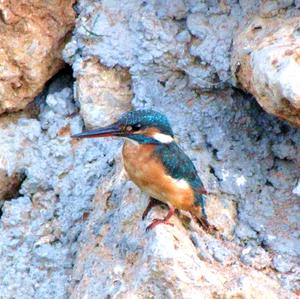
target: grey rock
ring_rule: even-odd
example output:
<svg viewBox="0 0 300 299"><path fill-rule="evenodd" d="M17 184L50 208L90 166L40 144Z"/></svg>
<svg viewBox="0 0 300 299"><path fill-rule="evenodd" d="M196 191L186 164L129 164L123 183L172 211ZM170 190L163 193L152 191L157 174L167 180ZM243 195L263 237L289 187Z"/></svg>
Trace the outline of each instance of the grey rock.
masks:
<svg viewBox="0 0 300 299"><path fill-rule="evenodd" d="M277 1L267 0L269 1L264 1L261 5L260 10L260 14L264 17L269 17L278 14L279 10L287 8L293 4L294 0L281 0Z"/></svg>
<svg viewBox="0 0 300 299"><path fill-rule="evenodd" d="M219 243L215 241L212 241L208 243L208 248L215 260L219 262L223 265L228 265L232 263L232 253L225 247Z"/></svg>
<svg viewBox="0 0 300 299"><path fill-rule="evenodd" d="M185 18L187 13L187 9L185 3L185 1L181 0L169 0L163 1L165 0L158 0L160 1L155 1L155 8L157 12L158 17L163 19L166 18L174 18L179 20Z"/></svg>
<svg viewBox="0 0 300 299"><path fill-rule="evenodd" d="M273 266L278 272L282 273L286 273L290 271L292 267L292 266L288 260L282 256L280 255L275 255L272 261Z"/></svg>
<svg viewBox="0 0 300 299"><path fill-rule="evenodd" d="M193 243L198 250L198 257L202 260L207 262L211 262L213 261L213 257L210 254L207 247L206 243L200 237L198 233L194 232L191 235L191 239Z"/></svg>
<svg viewBox="0 0 300 299"><path fill-rule="evenodd" d="M296 199L292 191L296 186L300 174L295 167L295 161L298 161L299 150L296 145L300 132L266 114L249 98L229 89L210 94L204 94L198 89L212 90L223 87L230 82L229 61L232 37L243 16L257 13L261 4L257 1L242 1L240 6L233 1L223 8L215 2L187 1L186 8L190 11L179 13L177 18L172 15L179 6L167 9L164 2L161 6L151 2L141 5L135 1L116 7L115 2L106 2L103 7L92 1L79 1L78 6L79 17L73 37L64 52L64 58L72 63L75 77L80 77L80 67L82 62L96 56L105 66L112 67L116 65L127 68L131 78L134 95L132 102L134 108L154 108L165 113L169 118L182 146L192 158L206 186L216 191L221 201L222 209L210 212L216 223L223 223L219 226L228 232L233 230L236 212L238 221L235 234L239 243L258 247L262 242L276 252L295 255L294 249L297 244L297 238L287 225L284 217L280 217L280 223L274 225L274 219L279 220L277 214L281 210L295 223L297 212L294 208ZM233 252L215 248L215 258L225 264L230 264ZM268 236L278 236L279 232L290 231L289 236L285 242L272 241ZM109 204L110 208L117 208L119 204L119 192L115 191ZM98 234L102 234L107 224L99 224L96 230ZM115 17L116 23L112 26L109 21L110 16ZM266 264L257 262L257 269ZM76 90L80 92L80 86L75 82ZM125 242L120 252L126 252ZM228 208L237 204L237 210ZM112 215L103 222L111 221ZM187 18L185 22L181 20L183 16ZM209 258L209 252L203 260Z"/></svg>
<svg viewBox="0 0 300 299"><path fill-rule="evenodd" d="M269 264L269 249L285 258L293 258L293 266L299 259L299 237L297 233L298 199L296 190L300 175L298 168L300 131L264 112L250 97L230 88L229 62L232 38L238 23L249 13L258 13L259 1L226 1L225 7L215 1L176 1L174 7L169 6L170 1L102 1L80 0L77 4L78 19L72 38L63 52L64 58L72 66L75 83L59 76L37 100L40 111L37 118L26 116L0 129L0 158L5 155L5 169L7 173L24 172L25 179L16 197L3 204L0 222L0 294L5 298L126 298L146 298L210 298L213 294L222 297L246 295L255 299L267 294L272 298L292 298L291 289L295 288L298 279L296 273L287 272L280 287L272 272L268 275L261 270ZM87 123L95 123L88 117L82 118L78 96L82 90L78 82L83 74L82 65L93 58L117 74L119 68L125 68L131 78L132 102L133 108L153 108L167 114L181 146L192 159L209 192L207 208L209 217L233 244L243 250L244 244L255 248L241 258L233 248L223 241L209 237L195 224L199 231L190 234L177 217L172 218L175 227L161 226L146 234L145 229L152 219L163 217L167 211L159 207L154 208L145 221L140 220L148 198L123 176L120 155L121 140L71 140L70 135L82 130ZM98 123L111 119L100 113ZM113 106L103 107L113 114ZM246 265L240 265L240 257ZM260 249L262 244L267 250Z"/></svg>
<svg viewBox="0 0 300 299"><path fill-rule="evenodd" d="M105 174L112 169L107 162L112 159L113 142L109 147L109 151L101 150L95 151L94 146L98 147L106 146L93 141L87 141L72 149L71 140L68 133L69 127L82 127L82 120L77 116L70 116L76 110L72 98L72 89L66 85L62 90L57 81L65 81L60 78L49 87L52 93L46 96L46 100L41 107L40 120L22 118L16 123L0 130L8 138L2 138L2 151L9 159L9 167L6 171L25 171L26 178L19 191L24 196L5 202L2 208L2 216L0 222L1 235L0 239L1 265L0 277L3 282L0 287L3 298L66 298L69 276L72 266L72 252L76 247L76 240L82 228L83 214L89 211L91 199L101 176L102 168ZM87 161L86 165L81 161Z"/></svg>
<svg viewBox="0 0 300 299"><path fill-rule="evenodd" d="M235 233L238 238L244 241L247 241L251 239L256 239L257 237L257 236L256 232L252 229L245 223L239 223L235 229Z"/></svg>
<svg viewBox="0 0 300 299"><path fill-rule="evenodd" d="M255 246L251 246L251 245L244 248L241 254L240 259L245 265L248 265L253 267L258 270L265 269L269 267L271 263L271 260L269 254L262 248Z"/></svg>

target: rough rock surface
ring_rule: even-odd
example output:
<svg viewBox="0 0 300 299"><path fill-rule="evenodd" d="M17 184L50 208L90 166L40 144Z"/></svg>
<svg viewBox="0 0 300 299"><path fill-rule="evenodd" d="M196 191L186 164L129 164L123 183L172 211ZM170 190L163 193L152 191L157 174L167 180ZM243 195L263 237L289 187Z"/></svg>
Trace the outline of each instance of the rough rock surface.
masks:
<svg viewBox="0 0 300 299"><path fill-rule="evenodd" d="M169 1L82 1L77 4L78 22L72 39L64 51L64 57L72 66L75 79L74 103L70 79L58 77L35 102L41 109L37 118L20 116L19 120L0 130L0 147L4 149L13 173L24 173L25 177L18 195L3 204L0 222L0 293L3 298L264 298L296 298L299 293L299 223L300 131L263 111L252 98L230 87L230 52L233 33L245 15L260 14L267 1L238 1ZM114 120L116 116L109 99L113 99L118 107L118 113L130 107L129 98L132 91L132 106L136 108L152 107L163 112L169 117L180 144L191 157L209 191L208 212L210 220L222 231L223 239L208 235L184 214L173 218L174 227L160 226L146 235L145 228L153 218L165 216L166 210L157 206L143 222L140 216L147 203L147 197L125 178L121 165L120 152L121 142L116 140L70 140L70 133L81 132L83 125L94 126ZM282 1L275 1L279 4L271 7L272 15L283 9L292 14L296 7L279 5ZM92 104L99 108L99 120L93 115ZM106 78L114 79L105 91Z"/></svg>
<svg viewBox="0 0 300 299"><path fill-rule="evenodd" d="M76 97L80 105L80 112L85 121L85 125L88 127L103 126L115 119L116 120L122 112L131 110L131 101L132 97L131 84L131 78L127 70L119 68L110 69L99 64L99 62L95 59L91 59L83 62L80 66L80 73L77 78L77 93Z"/></svg>
<svg viewBox="0 0 300 299"><path fill-rule="evenodd" d="M44 85L63 65L63 61L61 57L61 51L65 44L66 40L69 36L74 25L75 17L75 13L72 6L76 0L56 0L50 1L34 0L4 0L0 2L0 114L4 112L21 110L41 91Z"/></svg>
<svg viewBox="0 0 300 299"><path fill-rule="evenodd" d="M10 152L6 146L6 142L9 136L2 136L0 156L0 208L2 205L2 201L8 199L13 198L18 192L22 178L21 173L17 173L11 163L15 163L16 159L14 152ZM15 115L0 116L0 130L2 131L10 127L13 127L21 116L20 114L13 114ZM24 117L29 116L24 113L22 115Z"/></svg>
<svg viewBox="0 0 300 299"><path fill-rule="evenodd" d="M15 196L18 191L20 184L21 180L21 176L18 174L14 174L10 176L8 176L5 170L1 169L0 172L0 200L10 199L11 198Z"/></svg>
<svg viewBox="0 0 300 299"><path fill-rule="evenodd" d="M300 88L298 80L300 73L300 17L295 17L286 19L282 17L278 17L274 19L266 19L256 17L240 30L236 35L233 47L233 53L232 66L237 85L254 95L258 102L267 112L272 113L281 118L287 120L294 125L300 127Z"/></svg>

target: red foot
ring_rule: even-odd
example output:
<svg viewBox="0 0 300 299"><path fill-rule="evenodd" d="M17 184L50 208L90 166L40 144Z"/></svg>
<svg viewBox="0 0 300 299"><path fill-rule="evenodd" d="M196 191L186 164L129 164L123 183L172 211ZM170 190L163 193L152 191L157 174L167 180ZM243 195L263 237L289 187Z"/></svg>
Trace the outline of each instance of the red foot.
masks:
<svg viewBox="0 0 300 299"><path fill-rule="evenodd" d="M171 223L167 220L166 222L165 219L154 219L150 225L148 227L147 225L146 231L152 230L154 228L158 225L160 224L164 224L172 226L173 226L175 225Z"/></svg>
<svg viewBox="0 0 300 299"><path fill-rule="evenodd" d="M161 224L165 224L173 226L173 224L169 222L169 219L173 216L175 212L175 208L174 207L170 207L169 211L167 215L164 219L154 219L150 225L146 228L146 231L148 231L152 229L158 225Z"/></svg>
<svg viewBox="0 0 300 299"><path fill-rule="evenodd" d="M152 208L157 205L161 204L161 202L151 197L150 196L150 200L148 204L148 205L143 213L142 218L142 220L144 220Z"/></svg>

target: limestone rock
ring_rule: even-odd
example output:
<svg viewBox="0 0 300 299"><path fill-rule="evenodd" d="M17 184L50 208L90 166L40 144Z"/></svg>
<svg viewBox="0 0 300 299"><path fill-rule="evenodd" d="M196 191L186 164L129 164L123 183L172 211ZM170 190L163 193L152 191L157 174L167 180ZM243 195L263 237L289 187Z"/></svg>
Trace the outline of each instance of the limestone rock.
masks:
<svg viewBox="0 0 300 299"><path fill-rule="evenodd" d="M17 192L19 188L21 180L21 175L19 174L14 174L10 176L8 176L5 170L1 169L0 170L0 200L4 200L9 199L14 197L14 196Z"/></svg>
<svg viewBox="0 0 300 299"><path fill-rule="evenodd" d="M30 115L27 113L17 113L17 114L2 116L0 118L0 133L2 136L0 143L1 152L0 153L0 201L10 199L14 197L17 193L21 183L22 179L22 175L17 167L15 167L17 160L17 156L14 155L13 145L8 146L7 142L9 141L11 132L16 125L16 124L21 117L27 117ZM20 140L21 143L25 140Z"/></svg>
<svg viewBox="0 0 300 299"><path fill-rule="evenodd" d="M271 0L262 0L260 6L260 10L259 12L261 17L271 17L277 15L281 9L286 9L292 5L294 1L295 0L275 0L277 1Z"/></svg>
<svg viewBox="0 0 300 299"><path fill-rule="evenodd" d="M149 215L145 221L141 221L141 215L146 203L144 198L136 188L126 182L121 170L121 166L118 161L115 177L109 180L105 180L97 192L93 204L93 210L88 217L88 224L82 234L70 288L71 298L160 298L204 298L235 298L286 299L293 294L284 292L278 283L259 271L242 265L233 254L236 250L227 242L216 240L210 236L204 236L199 227L195 233L197 237L205 246L193 245L189 231L185 229L175 216L172 220L175 226L159 226L153 231L146 233L145 228L155 216L163 217L164 211L160 208L155 208ZM198 258L198 250L207 255L211 254L217 259L204 261ZM114 193L122 190L121 198L114 200ZM110 192L113 185L114 191Z"/></svg>
<svg viewBox="0 0 300 299"><path fill-rule="evenodd" d="M210 83L230 84L227 79L232 36L236 27L249 11L256 14L260 1L181 1L110 1L78 0L76 6L78 17L72 39L64 50L64 56L72 68L72 74L58 76L35 101L39 109L36 115L19 115L15 120L0 128L0 155L6 156L7 164L6 173L25 173L25 178L14 198L3 202L0 213L0 298L88 298L238 298L295 299L299 290L299 196L300 130L292 127L262 110L252 98L231 87L215 90ZM122 141L111 139L72 140L69 135L82 131L84 124L92 126L109 122L129 107L129 92L133 108L152 108L167 114L180 145L192 159L209 193L207 200L208 218L223 232L220 238L207 234L187 215L182 212L171 219L174 227L163 225L146 234L145 229L152 219L164 217L167 209L155 207L143 222L140 218L149 198L125 178L122 168L120 150ZM281 11L298 12L293 5ZM91 109L101 112L100 123ZM118 103L117 112L110 102Z"/></svg>
<svg viewBox="0 0 300 299"><path fill-rule="evenodd" d="M45 83L63 66L63 62L61 58L61 52L69 35L70 35L75 19L75 14L72 7L74 0L37 1L17 0L11 1L5 0L0 2L0 113L21 110L41 91Z"/></svg>
<svg viewBox="0 0 300 299"><path fill-rule="evenodd" d="M76 97L80 105L80 112L84 120L87 127L104 126L117 119L124 111L128 111L132 109L131 104L132 97L131 84L131 79L130 75L126 69L116 68L111 69L101 65L95 58L82 63L80 74L78 74L77 83L77 93Z"/></svg>
<svg viewBox="0 0 300 299"><path fill-rule="evenodd" d="M233 48L232 63L232 71L236 81L236 85L241 87L248 92L254 95L261 106L268 112L288 121L295 126L300 126L300 86L298 80L300 73L300 32L300 17L296 17L289 19L284 19L278 18L274 20L257 18L251 21L245 29L242 28L236 35Z"/></svg>
<svg viewBox="0 0 300 299"><path fill-rule="evenodd" d="M99 94L101 101L88 110L99 109L103 118L105 113L114 118L114 112L108 100L104 101L100 91L90 91L82 83L98 81L105 67L130 73L133 108L153 108L166 114L170 120L180 145L192 159L209 193L207 207L209 220L218 227L225 237L241 247L234 249L224 243L214 243L201 239L193 259L208 263L217 263L227 268L211 283L212 287L206 295L226 277L236 264L247 269L245 273L257 275L263 280L267 277L271 284L265 283L258 296L250 286L252 279L233 279L231 286L223 289L217 294L230 294L230 289L237 291L243 287L242 295L249 293L256 297L262 297L270 291L273 297L284 297L277 289L266 285L277 285L278 278L286 290L297 289L297 273L286 272L289 284L272 269L269 250L290 257L294 267L299 259L297 229L297 198L293 193L300 175L297 165L299 150L297 143L299 132L287 126L263 112L246 96L230 89L214 91L217 87L225 87L229 82L229 69L232 39L238 25L248 12L256 13L260 3L245 1L201 1L174 1L173 9L166 9L167 2L142 2L133 0L122 4L110 1L100 3L88 0L80 0L77 7L79 15L73 37L64 50L64 57L74 70L76 98L78 102L84 99L80 112L89 127L97 120L91 113L84 113L89 94ZM139 228L147 226L139 218L145 205L145 197L137 196L140 192L129 183L120 183L118 170L111 177L104 180L99 187L100 197L95 196L93 206L97 212L87 214L87 226L80 236L82 240L70 288L73 298L98 296L128 297L128 289L139 289L141 276L135 276L138 266L142 265L141 272L151 279L146 281L147 289L140 287L146 295L150 288L154 297L163 297L193 296L198 289L187 290L186 280L194 284L192 277L197 277L197 268L190 267L188 276L172 277L177 280L178 293L173 289L167 291L161 285L170 285L163 274L172 275L167 266L158 269L159 281L155 281L151 273L151 263L146 266L147 261L139 252L148 252L146 244L148 236L143 236ZM171 252L172 244L178 248L183 270L189 256L184 237L176 235L182 228L180 221L187 231L195 229L198 233L196 223L185 221L182 215L174 218L175 228L170 235L164 236L163 245L154 242L150 257L156 261L161 251ZM173 235L183 241L186 251L172 241ZM249 254L242 255L243 247L259 248ZM151 219L165 214L161 209L154 209ZM155 237L169 227L159 227L153 233ZM88 78L90 66L96 75L94 80ZM288 7L287 13L296 14L292 7ZM142 294L137 290L134 294L138 299ZM102 145L112 140L98 140ZM114 286L108 283L115 279ZM266 250L260 250L262 243ZM113 160L118 164L119 157ZM204 94L203 89L211 91ZM107 184L109 189L103 191ZM101 68L96 67L99 61Z"/></svg>

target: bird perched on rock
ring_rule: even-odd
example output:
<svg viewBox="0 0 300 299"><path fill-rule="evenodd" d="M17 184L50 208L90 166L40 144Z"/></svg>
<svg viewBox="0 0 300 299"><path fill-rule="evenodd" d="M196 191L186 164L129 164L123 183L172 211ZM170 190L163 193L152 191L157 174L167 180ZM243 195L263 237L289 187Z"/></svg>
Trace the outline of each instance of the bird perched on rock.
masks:
<svg viewBox="0 0 300 299"><path fill-rule="evenodd" d="M109 126L80 133L72 136L74 138L87 138L116 136L125 138L125 142L122 151L124 167L127 172L130 179L142 190L150 195L150 200L142 218L144 219L152 207L162 202L168 205L169 211L165 218L161 219L154 219L152 223L147 227L147 230L152 229L157 225L162 223L169 224L169 220L177 209L189 211L192 215L198 219L200 223L206 230L210 230L211 227L208 222L205 210L205 200L204 195L207 193L200 178L191 160L176 143L174 139L174 135L168 119L161 113L151 110L139 110L126 113L120 117L118 121Z"/></svg>

